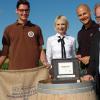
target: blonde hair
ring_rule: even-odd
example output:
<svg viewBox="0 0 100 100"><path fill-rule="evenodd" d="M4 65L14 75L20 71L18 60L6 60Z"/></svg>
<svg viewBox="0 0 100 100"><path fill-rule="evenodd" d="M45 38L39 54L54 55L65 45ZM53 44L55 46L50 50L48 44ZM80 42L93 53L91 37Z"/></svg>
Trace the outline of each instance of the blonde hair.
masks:
<svg viewBox="0 0 100 100"><path fill-rule="evenodd" d="M56 17L54 25L55 24L56 26L56 22L60 19L63 19L66 23L67 29L69 27L69 23L66 17L62 15L60 15Z"/></svg>

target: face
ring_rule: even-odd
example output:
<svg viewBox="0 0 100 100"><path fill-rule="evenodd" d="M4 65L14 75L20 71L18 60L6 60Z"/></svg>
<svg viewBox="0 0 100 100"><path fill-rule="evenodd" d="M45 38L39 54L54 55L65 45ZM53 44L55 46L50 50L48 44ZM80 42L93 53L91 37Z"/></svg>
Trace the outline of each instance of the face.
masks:
<svg viewBox="0 0 100 100"><path fill-rule="evenodd" d="M19 7L20 8L16 9L16 13L17 13L20 20L23 21L27 21L29 14L30 11L27 5L23 4L19 5Z"/></svg>
<svg viewBox="0 0 100 100"><path fill-rule="evenodd" d="M96 8L95 14L96 16L96 20L99 25L100 25L100 7Z"/></svg>
<svg viewBox="0 0 100 100"><path fill-rule="evenodd" d="M58 19L55 24L56 31L62 35L64 35L65 34L67 29L67 25L66 21L62 19Z"/></svg>
<svg viewBox="0 0 100 100"><path fill-rule="evenodd" d="M83 24L86 25L88 24L91 18L91 15L90 11L86 8L88 7L82 6L81 6L77 9L77 13L78 17Z"/></svg>

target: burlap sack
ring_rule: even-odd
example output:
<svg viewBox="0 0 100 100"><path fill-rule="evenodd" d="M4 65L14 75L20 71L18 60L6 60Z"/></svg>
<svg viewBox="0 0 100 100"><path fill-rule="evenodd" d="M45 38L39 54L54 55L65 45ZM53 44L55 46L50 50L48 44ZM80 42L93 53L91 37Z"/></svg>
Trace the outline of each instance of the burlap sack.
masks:
<svg viewBox="0 0 100 100"><path fill-rule="evenodd" d="M37 100L37 85L39 80L43 80L48 79L48 69L47 69L43 67L40 67L31 69L19 70L12 70L0 71L0 100Z"/></svg>

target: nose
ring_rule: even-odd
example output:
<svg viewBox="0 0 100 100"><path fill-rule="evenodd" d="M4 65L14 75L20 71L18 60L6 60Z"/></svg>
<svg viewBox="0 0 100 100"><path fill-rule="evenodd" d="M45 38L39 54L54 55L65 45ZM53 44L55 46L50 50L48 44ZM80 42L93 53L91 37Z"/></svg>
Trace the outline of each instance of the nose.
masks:
<svg viewBox="0 0 100 100"><path fill-rule="evenodd" d="M23 12L24 14L28 13L28 11L24 10Z"/></svg>
<svg viewBox="0 0 100 100"><path fill-rule="evenodd" d="M81 16L80 14L80 19L83 19L84 17L83 13Z"/></svg>

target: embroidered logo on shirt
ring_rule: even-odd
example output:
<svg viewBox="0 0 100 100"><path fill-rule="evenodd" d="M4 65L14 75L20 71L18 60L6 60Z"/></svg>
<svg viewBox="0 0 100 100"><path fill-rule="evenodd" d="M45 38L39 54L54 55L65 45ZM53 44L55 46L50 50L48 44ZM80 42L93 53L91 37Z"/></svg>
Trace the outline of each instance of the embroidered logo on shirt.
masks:
<svg viewBox="0 0 100 100"><path fill-rule="evenodd" d="M29 30L28 35L29 37L33 37L34 36L34 32L30 31Z"/></svg>
<svg viewBox="0 0 100 100"><path fill-rule="evenodd" d="M93 33L91 33L90 36L91 38L93 35Z"/></svg>

